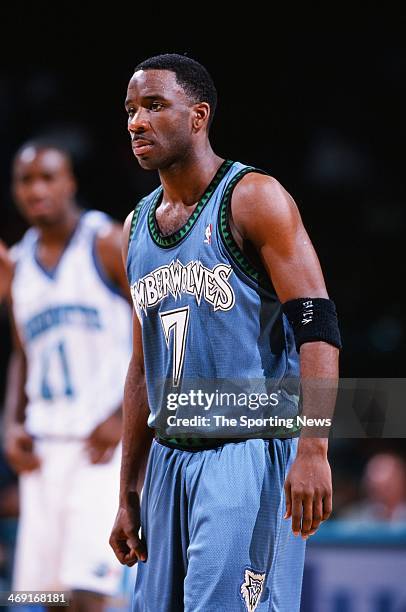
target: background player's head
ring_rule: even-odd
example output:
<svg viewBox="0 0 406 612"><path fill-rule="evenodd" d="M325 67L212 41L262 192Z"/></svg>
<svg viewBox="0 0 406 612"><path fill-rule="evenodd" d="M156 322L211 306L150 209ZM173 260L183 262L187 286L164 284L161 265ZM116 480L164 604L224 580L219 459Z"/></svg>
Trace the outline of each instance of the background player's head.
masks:
<svg viewBox="0 0 406 612"><path fill-rule="evenodd" d="M197 147L203 150L208 144L208 134L217 104L217 93L212 79L207 70L198 62L188 57L177 54L165 54L149 58L137 65L128 86L126 104L128 115L128 127L132 140L133 151L141 166L148 169L162 169L195 152Z"/></svg>
<svg viewBox="0 0 406 612"><path fill-rule="evenodd" d="M58 144L39 139L26 142L18 150L14 157L12 168L12 186L13 196L18 208L23 216L30 224L40 226L52 226L62 221L75 205L76 183L74 176L71 156L68 151Z"/></svg>
<svg viewBox="0 0 406 612"><path fill-rule="evenodd" d="M406 502L406 464L402 457L392 453L385 452L374 455L366 465L363 481L364 488L368 499L371 503L377 504L385 511L391 513L395 511L397 507Z"/></svg>

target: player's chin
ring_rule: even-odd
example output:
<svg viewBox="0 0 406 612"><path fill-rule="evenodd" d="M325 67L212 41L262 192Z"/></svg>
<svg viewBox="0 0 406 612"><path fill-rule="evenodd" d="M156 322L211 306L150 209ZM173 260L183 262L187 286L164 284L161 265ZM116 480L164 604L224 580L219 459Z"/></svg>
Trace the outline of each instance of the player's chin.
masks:
<svg viewBox="0 0 406 612"><path fill-rule="evenodd" d="M135 155L136 158L139 164L143 169L150 170L155 170L159 167L159 163L157 161L146 154L142 155Z"/></svg>
<svg viewBox="0 0 406 612"><path fill-rule="evenodd" d="M42 213L37 214L29 214L25 215L25 219L26 218L30 225L42 226L46 227L51 226L55 223L55 219L52 214Z"/></svg>
<svg viewBox="0 0 406 612"><path fill-rule="evenodd" d="M149 151L138 154L134 151L134 154L139 164L143 169L150 170L157 170L162 167L162 159L160 156L154 155Z"/></svg>

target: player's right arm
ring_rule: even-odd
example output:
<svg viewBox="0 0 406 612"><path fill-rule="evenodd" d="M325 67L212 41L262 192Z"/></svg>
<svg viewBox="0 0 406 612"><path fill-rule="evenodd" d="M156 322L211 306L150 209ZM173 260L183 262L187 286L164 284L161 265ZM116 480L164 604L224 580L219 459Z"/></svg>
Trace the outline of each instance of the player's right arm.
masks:
<svg viewBox="0 0 406 612"><path fill-rule="evenodd" d="M4 419L4 450L8 461L12 468L18 473L26 471L31 471L39 467L40 463L38 457L34 451L33 439L26 431L24 425L27 400L25 392L25 385L27 368L25 351L18 334L12 310L11 298L9 297L8 303L13 342L13 349L9 360L6 389Z"/></svg>
<svg viewBox="0 0 406 612"><path fill-rule="evenodd" d="M139 538L140 518L140 497L149 451L153 436L152 430L148 427L147 422L149 411L147 398L141 328L138 318L134 312L133 319L133 349L125 384L123 406L123 434L120 485L119 508L110 538L110 543L119 561L123 564L130 566L134 565L138 560L145 561L147 557L145 543ZM123 233L123 262L126 267L129 236L132 218L132 213L125 222Z"/></svg>
<svg viewBox="0 0 406 612"><path fill-rule="evenodd" d="M0 239L0 303L9 293L11 284L14 272L14 263L12 259L5 243Z"/></svg>

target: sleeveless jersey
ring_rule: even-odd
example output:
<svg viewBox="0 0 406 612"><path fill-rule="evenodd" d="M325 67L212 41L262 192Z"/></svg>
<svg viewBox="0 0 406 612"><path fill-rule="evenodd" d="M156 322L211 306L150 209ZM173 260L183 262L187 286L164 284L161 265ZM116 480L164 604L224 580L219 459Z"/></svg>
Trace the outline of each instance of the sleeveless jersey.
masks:
<svg viewBox="0 0 406 612"><path fill-rule="evenodd" d="M237 162L225 161L220 168L185 225L177 232L168 236L162 236L157 223L155 212L162 198L161 186L139 202L135 209L131 228L127 264L127 271L134 305L141 323L147 387L150 411L149 426L160 428L159 412L166 409L168 386L163 382L170 381L169 389L180 392L188 388L187 381L243 380L256 382L271 379L278 383L298 376L298 356L295 346L293 333L270 281L265 276L264 270L256 269L241 252L232 236L228 220L232 191L239 180L249 172L262 172ZM298 396L295 392L284 392L284 401L290 413L297 414Z"/></svg>
<svg viewBox="0 0 406 612"><path fill-rule="evenodd" d="M71 238L54 269L44 269L37 257L38 233L35 228L29 229L20 242L11 249L16 265L12 288L13 311L17 327L27 358L26 394L28 398L26 413L26 428L32 436L85 437L100 423L119 407L122 401L124 382L130 355L131 329L131 310L126 301L104 275L98 260L95 245L96 236L110 227L111 219L101 211L88 211L83 213Z"/></svg>

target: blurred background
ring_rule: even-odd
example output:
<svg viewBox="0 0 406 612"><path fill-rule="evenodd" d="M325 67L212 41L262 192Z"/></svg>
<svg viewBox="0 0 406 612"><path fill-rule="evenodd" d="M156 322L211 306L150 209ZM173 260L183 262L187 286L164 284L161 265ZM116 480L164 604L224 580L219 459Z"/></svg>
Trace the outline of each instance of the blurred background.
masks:
<svg viewBox="0 0 406 612"><path fill-rule="evenodd" d="M139 198L157 185L157 175L140 170L130 150L124 107L125 90L134 66L145 57L162 52L184 52L203 63L210 70L219 91L219 106L212 130L212 144L220 155L263 168L279 179L296 200L321 262L330 296L336 301L344 346L341 356L341 377L395 378L404 376L406 309L403 272L405 219L406 51L404 44L404 18L388 5L372 11L344 11L343 6L289 8L283 15L254 3L239 10L227 4L228 18L218 19L218 7L206 5L181 9L155 3L151 8L127 7L105 9L67 4L29 3L1 9L0 115L0 237L10 246L20 238L27 227L14 208L9 188L11 159L18 146L29 137L46 134L62 136L75 155L82 206L104 210L122 222ZM302 605L303 612L405 612L406 589L401 577L406 571L406 447L403 439L332 439L330 454L334 483L334 515L309 545ZM0 572L6 585L12 548L12 527L19 512L15 478L2 461L0 472ZM10 339L5 306L0 310L0 398L3 394Z"/></svg>

